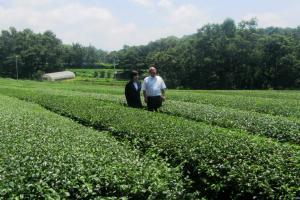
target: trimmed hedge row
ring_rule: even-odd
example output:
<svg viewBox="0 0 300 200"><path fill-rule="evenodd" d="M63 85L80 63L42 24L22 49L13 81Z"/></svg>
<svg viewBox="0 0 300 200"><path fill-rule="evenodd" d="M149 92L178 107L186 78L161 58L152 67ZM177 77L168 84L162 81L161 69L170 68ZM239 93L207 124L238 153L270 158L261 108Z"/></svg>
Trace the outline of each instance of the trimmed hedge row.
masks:
<svg viewBox="0 0 300 200"><path fill-rule="evenodd" d="M294 143L300 145L300 123L292 121L285 117L275 116L253 112L239 110L223 107L219 107L211 105L205 104L198 104L186 102L171 101L167 101L160 110L165 113L190 119L202 122L227 128L235 128L245 130L250 133L269 137L274 138L281 142L289 142Z"/></svg>
<svg viewBox="0 0 300 200"><path fill-rule="evenodd" d="M225 95L228 93L235 93L235 91L232 92L228 91L192 91L170 90L167 94L168 99L172 100L204 104L210 104L215 106L232 108L247 111L251 111L268 114L281 116L286 117L290 117L292 120L299 121L300 117L300 102L297 98L293 99L289 98L285 99L281 98L265 98L259 97L247 96L247 92L247 91L241 91L238 93L245 93L245 95ZM73 83L51 83L45 82L39 83L31 81L20 81L16 83L14 80L4 79L0 79L1 85L34 88L47 88L90 93L102 93L118 95L124 95L124 88L122 87L101 86L89 84L85 85ZM292 93L288 92L280 92L283 93L287 93L286 96L299 96L297 92ZM265 97L269 95L273 96L274 91L261 91L266 95ZM257 90L254 94L260 93ZM279 96L283 97L284 94L280 95ZM250 90L249 93L253 93Z"/></svg>
<svg viewBox="0 0 300 200"><path fill-rule="evenodd" d="M72 97L25 91L21 93L6 89L0 92L38 103L52 110L97 128L110 130L115 136L129 141L137 148L143 151L151 149L163 157L174 166L183 165L184 173L188 175L193 182L191 190L196 191L210 199L228 198L233 199L251 199L255 198L262 199L292 199L300 196L300 173L299 169L300 161L300 151L299 146L277 143L272 140L246 134L242 132L232 131L186 120L181 118L166 115L158 113L151 113L140 110L127 108L118 105L97 100L86 97Z"/></svg>
<svg viewBox="0 0 300 200"><path fill-rule="evenodd" d="M203 122L221 127L239 129L244 130L250 133L270 137L282 142L289 142L297 144L300 144L300 121L298 122L290 120L286 117L276 116L254 112L238 110L224 107L220 107L207 104L203 104L168 100L164 104L160 109L161 112L171 115L182 117L196 121ZM88 96L91 98L127 105L123 95L98 94L96 93L86 93L75 91L66 91L50 89L33 89L36 91L48 92L52 94L63 94L69 96Z"/></svg>
<svg viewBox="0 0 300 200"><path fill-rule="evenodd" d="M226 107L248 111L252 111L256 112L282 116L287 117L294 117L300 120L300 101L294 100L272 99L255 97L235 96L223 95L203 93L190 93L174 92L172 93L168 93L169 99L188 102L206 104L210 104L216 106Z"/></svg>
<svg viewBox="0 0 300 200"><path fill-rule="evenodd" d="M167 100L161 108L160 111L164 113L202 122L227 128L235 128L244 130L250 133L270 137L276 139L281 142L289 142L297 144L300 144L300 124L285 117L278 116L248 111L233 109L225 107L220 107L207 104L204 104ZM73 91L74 92L62 92L64 93L69 96L81 96L85 95L100 100L119 103L125 105L126 103L123 96L119 95L99 94L91 93L85 93ZM58 94L63 91L57 91ZM48 91L52 93L54 91Z"/></svg>
<svg viewBox="0 0 300 200"><path fill-rule="evenodd" d="M167 100L161 108L160 111L167 114L181 117L222 127L229 128L234 128L244 130L250 133L270 137L282 142L289 142L297 144L300 144L300 124L287 118L254 112L238 110L224 107L220 107L206 104L199 104L186 102ZM66 91L49 89L43 90L53 94L62 94L69 96L86 96L104 101L115 102L126 106L126 102L124 96L118 95L101 94L91 93L85 93L74 91Z"/></svg>
<svg viewBox="0 0 300 200"><path fill-rule="evenodd" d="M32 88L38 89L43 88L52 89L56 89L68 91L86 92L95 93L99 93L120 94L124 94L124 87L120 87L104 85L99 86L99 83L87 82L84 83L80 82L67 81L65 82L39 82L27 80L22 80L16 81L13 79L4 79L0 78L0 85L3 86L11 87Z"/></svg>
<svg viewBox="0 0 300 200"><path fill-rule="evenodd" d="M296 90L178 90L175 92L179 92L186 93L184 92L195 93L199 93L216 94L223 95L236 96L253 97L270 98L279 99L283 99L300 100L300 92Z"/></svg>
<svg viewBox="0 0 300 200"><path fill-rule="evenodd" d="M99 198L118 199L122 197L136 199L175 199L184 198L182 175L178 169L172 168L162 160L151 156L140 157L139 153L133 150L125 144L119 142L109 134L105 132L98 132L80 125L68 119L47 111L39 106L12 98L0 95L0 199L84 199Z"/></svg>

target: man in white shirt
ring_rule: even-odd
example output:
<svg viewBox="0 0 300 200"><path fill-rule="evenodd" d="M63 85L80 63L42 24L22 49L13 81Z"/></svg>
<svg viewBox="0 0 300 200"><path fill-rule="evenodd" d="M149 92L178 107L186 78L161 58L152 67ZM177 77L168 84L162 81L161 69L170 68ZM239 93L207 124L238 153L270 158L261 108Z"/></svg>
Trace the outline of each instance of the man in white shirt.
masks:
<svg viewBox="0 0 300 200"><path fill-rule="evenodd" d="M163 80L160 76L157 75L157 71L155 67L153 66L152 65L149 69L150 76L146 77L142 85L142 90L144 95L144 99L147 104L148 110L151 111L157 111L160 106L161 108L162 103L165 99L165 92L166 86Z"/></svg>

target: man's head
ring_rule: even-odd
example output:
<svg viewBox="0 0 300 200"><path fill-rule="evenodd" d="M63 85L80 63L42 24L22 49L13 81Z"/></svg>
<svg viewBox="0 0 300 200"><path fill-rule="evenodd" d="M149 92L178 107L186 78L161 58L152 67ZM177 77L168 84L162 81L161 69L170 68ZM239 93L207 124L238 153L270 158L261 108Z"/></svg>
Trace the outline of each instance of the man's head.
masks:
<svg viewBox="0 0 300 200"><path fill-rule="evenodd" d="M149 69L149 72L152 77L155 77L157 73L157 68L156 70L155 66L152 65Z"/></svg>
<svg viewBox="0 0 300 200"><path fill-rule="evenodd" d="M133 70L130 75L131 80L136 81L138 81L139 77L139 75L137 71L135 70Z"/></svg>

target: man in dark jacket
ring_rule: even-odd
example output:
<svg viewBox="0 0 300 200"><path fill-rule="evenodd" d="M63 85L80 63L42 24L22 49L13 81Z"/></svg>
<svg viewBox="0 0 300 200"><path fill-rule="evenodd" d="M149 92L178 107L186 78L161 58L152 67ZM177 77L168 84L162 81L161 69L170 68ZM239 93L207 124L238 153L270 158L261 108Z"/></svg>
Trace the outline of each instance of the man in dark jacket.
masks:
<svg viewBox="0 0 300 200"><path fill-rule="evenodd" d="M141 97L140 99L141 84L139 81L139 76L137 71L132 71L130 76L131 80L126 84L125 90L125 94L128 106L130 107L137 108L142 108Z"/></svg>

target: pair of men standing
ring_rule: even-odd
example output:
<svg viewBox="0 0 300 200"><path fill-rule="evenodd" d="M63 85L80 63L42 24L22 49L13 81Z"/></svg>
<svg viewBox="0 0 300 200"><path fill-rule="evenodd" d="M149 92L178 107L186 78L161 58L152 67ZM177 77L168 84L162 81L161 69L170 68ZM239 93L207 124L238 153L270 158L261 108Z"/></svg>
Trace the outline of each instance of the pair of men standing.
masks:
<svg viewBox="0 0 300 200"><path fill-rule="evenodd" d="M142 85L139 81L138 71L133 71L131 75L131 80L126 84L125 91L126 100L129 107L142 108L142 105L140 95L140 91L143 90L144 100L147 104L147 107L149 111L157 111L159 107L161 107L162 103L165 99L165 92L166 86L163 80L160 76L157 75L157 69L153 66L152 65L149 69L150 76L146 77Z"/></svg>

